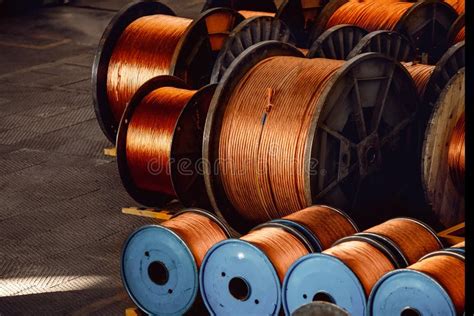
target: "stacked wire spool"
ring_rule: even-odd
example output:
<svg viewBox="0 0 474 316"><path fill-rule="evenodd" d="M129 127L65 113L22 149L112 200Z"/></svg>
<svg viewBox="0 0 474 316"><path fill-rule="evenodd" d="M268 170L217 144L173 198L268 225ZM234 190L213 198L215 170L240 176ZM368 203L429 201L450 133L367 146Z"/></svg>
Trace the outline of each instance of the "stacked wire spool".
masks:
<svg viewBox="0 0 474 316"><path fill-rule="evenodd" d="M252 46L233 63L218 86L210 107L204 134L203 158L208 162L204 173L207 191L215 211L221 213L234 228L242 232L260 223L285 216L315 203L323 203L344 209L363 226L379 220L376 213L371 213L364 204L369 203L375 212L378 198L382 208L387 209L388 200L407 180L413 173L410 169L416 162L410 160L409 152L418 146L415 139L409 136L418 106L415 88L410 78L400 64L389 58L375 54L363 54L347 62L324 59L304 59L300 51L286 44L270 41ZM399 166L402 161L407 173L402 176L400 170L390 164ZM404 145L400 146L395 139L404 139ZM217 166L217 173L209 166Z"/></svg>
<svg viewBox="0 0 474 316"><path fill-rule="evenodd" d="M273 1L253 1L245 0L233 1L211 0L207 0L203 8L203 11L211 8L223 6L238 10L241 14L247 18L261 16L270 16L282 21L286 24L294 35L298 47L303 48L308 48L310 35L319 15L322 11L324 7L330 1L326 0L284 0L278 8Z"/></svg>
<svg viewBox="0 0 474 316"><path fill-rule="evenodd" d="M350 24L358 26L370 32L380 30L398 31L406 36L415 46L418 56L428 57L429 62L436 62L441 56L447 48L447 34L457 15L456 11L448 4L441 1L435 0L420 1L415 3L392 1L372 1L338 0L332 2L324 8L319 16L318 21L313 31L311 40L313 41L326 30L336 25L345 24Z"/></svg>
<svg viewBox="0 0 474 316"><path fill-rule="evenodd" d="M415 262L428 253L441 249L442 245L434 232L425 224L417 220L406 218L396 218L349 237L338 240L332 247L317 254L311 254L301 258L293 264L286 274L282 291L285 314L289 315L300 306L313 301L326 301L337 304L352 315L365 315L367 308L367 300L373 287L380 278L388 272L404 267Z"/></svg>
<svg viewBox="0 0 474 316"><path fill-rule="evenodd" d="M325 206L313 206L284 218L280 221L275 221L260 225L239 239L231 239L216 244L207 254L202 265L200 276L200 285L204 301L209 311L214 315L237 315L235 313L261 315L276 315L280 312L281 300L281 284L290 265L299 258L310 253L322 251L339 239L357 232L357 228L350 218L341 211Z"/></svg>
<svg viewBox="0 0 474 316"><path fill-rule="evenodd" d="M405 269L397 270L389 273L379 280L372 291L369 300L368 307L370 315L432 315L437 314L454 316L463 314L465 310L465 251L461 248L465 245L457 245L452 248L434 252L427 255Z"/></svg>
<svg viewBox="0 0 474 316"><path fill-rule="evenodd" d="M115 143L119 122L128 102L140 86L150 79L158 75L174 75L183 79L193 88L198 88L209 83L210 76L214 60L226 37L237 23L244 19L241 15L230 9L218 8L204 12L197 20L192 20L175 16L172 10L159 2L151 1L138 1L125 6L114 18L104 32L94 62L93 69L92 84L94 107L98 121L103 131L110 141Z"/></svg>
<svg viewBox="0 0 474 316"><path fill-rule="evenodd" d="M229 229L215 216L207 212L197 209L189 209L176 214L171 220L158 225L145 226L135 231L125 243L122 255L122 279L129 296L140 309L151 315L182 315L191 310L198 315L203 313L204 307L200 299L198 281L198 274L207 251L215 244L230 237Z"/></svg>

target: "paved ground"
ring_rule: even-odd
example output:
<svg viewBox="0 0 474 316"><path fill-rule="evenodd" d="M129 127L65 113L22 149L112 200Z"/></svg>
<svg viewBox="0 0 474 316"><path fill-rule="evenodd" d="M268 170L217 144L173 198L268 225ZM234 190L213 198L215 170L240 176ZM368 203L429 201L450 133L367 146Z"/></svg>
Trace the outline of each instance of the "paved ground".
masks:
<svg viewBox="0 0 474 316"><path fill-rule="evenodd" d="M0 315L28 315L75 314L120 315L125 307L131 304L122 288L119 273L120 247L131 230L150 222L120 214L121 206L135 205L122 188L114 160L103 156L103 148L110 145L100 131L93 112L90 93L90 76L92 59L100 35L115 11L128 1L96 1L78 0L67 6L45 8L33 13L16 17L0 18L0 298ZM199 1L169 0L163 2L169 4L180 15L193 16L203 4Z"/></svg>

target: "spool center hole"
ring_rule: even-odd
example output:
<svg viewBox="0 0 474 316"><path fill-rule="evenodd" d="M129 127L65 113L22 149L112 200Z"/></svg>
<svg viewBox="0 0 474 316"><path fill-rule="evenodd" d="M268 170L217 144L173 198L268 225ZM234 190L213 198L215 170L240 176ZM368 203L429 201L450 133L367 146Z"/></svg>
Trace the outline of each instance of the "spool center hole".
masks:
<svg viewBox="0 0 474 316"><path fill-rule="evenodd" d="M229 291L234 298L241 301L245 301L249 298L250 294L250 287L248 283L243 279L239 277L233 277L229 282Z"/></svg>
<svg viewBox="0 0 474 316"><path fill-rule="evenodd" d="M409 307L407 307L401 312L400 316L421 316L421 313L417 310L413 308Z"/></svg>
<svg viewBox="0 0 474 316"><path fill-rule="evenodd" d="M327 293L323 292L318 292L320 293L316 293L313 297L313 301L319 301L331 303L335 304L335 301L333 297Z"/></svg>
<svg viewBox="0 0 474 316"><path fill-rule="evenodd" d="M148 267L148 273L149 277L152 281L158 285L165 285L168 281L169 277L169 273L167 268L166 267L162 262L158 261L153 261Z"/></svg>
<svg viewBox="0 0 474 316"><path fill-rule="evenodd" d="M366 152L367 158L368 163L371 164L375 163L377 158L377 152L374 147L370 147Z"/></svg>

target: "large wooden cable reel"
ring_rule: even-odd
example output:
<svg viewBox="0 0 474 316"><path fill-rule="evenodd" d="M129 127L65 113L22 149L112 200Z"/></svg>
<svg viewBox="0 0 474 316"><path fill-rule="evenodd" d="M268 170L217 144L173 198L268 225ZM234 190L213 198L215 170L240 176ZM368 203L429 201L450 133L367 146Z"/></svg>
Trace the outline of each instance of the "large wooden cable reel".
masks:
<svg viewBox="0 0 474 316"><path fill-rule="evenodd" d="M461 69L452 77L442 90L437 100L434 104L433 110L425 134L422 155L422 181L426 198L439 225L446 227L450 227L464 221L465 211L465 203L464 196L456 188L449 174L448 165L448 150L452 132L455 126L465 109L465 70Z"/></svg>
<svg viewBox="0 0 474 316"><path fill-rule="evenodd" d="M397 62L380 54L367 53L359 56L345 63L329 81L319 100L319 109L312 121L310 136L307 142L307 181L308 185L304 191L308 206L317 203L333 205L347 211L361 226L366 227L390 215L380 210L386 210L388 201L415 176L416 160L412 153L419 144L413 128L416 114L418 110L418 96L413 82L406 70ZM215 164L218 158L219 146L219 139L226 102L241 78L255 65L261 61L272 56L290 56L303 57L300 51L288 44L271 41L254 45L237 58L227 71L218 86L210 107L204 133L203 156L209 168ZM221 213L230 225L239 231L246 231L253 223L245 223L238 217L226 195L219 175L208 169L205 173L206 188L215 211Z"/></svg>
<svg viewBox="0 0 474 316"><path fill-rule="evenodd" d="M247 19L239 24L231 33L220 51L214 66L211 78L211 83L218 83L227 69L238 56L251 46L260 42L271 40L276 40L281 42L294 44L295 40L294 37L289 28L284 22L276 18L268 16L260 16Z"/></svg>

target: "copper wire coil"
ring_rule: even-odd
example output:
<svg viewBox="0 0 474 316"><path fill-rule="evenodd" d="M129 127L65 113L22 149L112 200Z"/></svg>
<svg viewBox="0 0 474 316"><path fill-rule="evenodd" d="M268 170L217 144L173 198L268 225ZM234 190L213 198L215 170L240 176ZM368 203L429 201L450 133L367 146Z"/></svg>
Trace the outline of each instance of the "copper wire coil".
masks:
<svg viewBox="0 0 474 316"><path fill-rule="evenodd" d="M465 263L460 256L453 255L445 252L440 252L429 256L428 256L416 263L408 267L408 269L424 273L435 280L445 289L455 306L457 314L461 316L464 311L465 305Z"/></svg>
<svg viewBox="0 0 474 316"><path fill-rule="evenodd" d="M247 19L252 17L265 16L275 17L276 14L271 12L256 11L244 10L239 10L238 12Z"/></svg>
<svg viewBox="0 0 474 316"><path fill-rule="evenodd" d="M449 145L448 156L448 163L450 176L455 186L460 193L464 194L465 188L465 114L463 113L454 127Z"/></svg>
<svg viewBox="0 0 474 316"><path fill-rule="evenodd" d="M344 237L357 233L358 229L348 216L337 210L326 206L319 205L315 205L289 215L283 218L285 219L293 221L306 227L313 233L320 243L323 250L330 247L338 240Z"/></svg>
<svg viewBox="0 0 474 316"><path fill-rule="evenodd" d="M465 40L465 27L462 27L458 33L457 33L455 38L454 41L456 43L458 43Z"/></svg>
<svg viewBox="0 0 474 316"><path fill-rule="evenodd" d="M306 59L294 57L271 57L257 64L239 81L227 103L219 141L219 171L225 192L235 209L243 220L250 223L259 223L276 218L280 218L307 207L310 203L305 197L305 181L306 141L310 132L311 118L316 111L317 101L329 80L339 69L344 61L320 59ZM279 87L274 90L267 87Z"/></svg>
<svg viewBox="0 0 474 316"><path fill-rule="evenodd" d="M136 109L129 123L126 142L126 157L131 176L136 186L143 190L163 193L176 198L176 193L170 176L171 146L174 132L177 121L181 113L196 91L170 87L162 87L151 92L144 98Z"/></svg>
<svg viewBox="0 0 474 316"><path fill-rule="evenodd" d="M341 24L350 24L358 26L368 31L385 30L394 30L401 18L413 5L413 3L405 2L394 2L390 1L386 2L374 1L349 1L336 10L329 20L326 25L326 29Z"/></svg>
<svg viewBox="0 0 474 316"><path fill-rule="evenodd" d="M169 220L162 223L161 225L171 230L180 236L184 241L190 250L194 257L198 268L200 267L205 255L210 248L219 242L228 238L227 232L211 218L194 212L185 212Z"/></svg>
<svg viewBox="0 0 474 316"><path fill-rule="evenodd" d="M436 67L434 66L421 64L411 63L404 63L404 65L412 77L415 83L419 96L423 96L424 92L429 81Z"/></svg>
<svg viewBox="0 0 474 316"><path fill-rule="evenodd" d="M435 233L424 224L415 220L407 218L395 218L368 229L363 232L368 233L372 233L387 238L395 244L404 256L409 265L416 262L425 255L431 252L436 251L442 248L442 245Z"/></svg>
<svg viewBox="0 0 474 316"><path fill-rule="evenodd" d="M445 2L452 6L456 11L459 14L464 14L465 12L465 0L445 0Z"/></svg>
<svg viewBox="0 0 474 316"><path fill-rule="evenodd" d="M385 274L395 269L394 263L379 249L372 245L364 241L354 240L349 240L340 243L324 251L323 254L328 254L336 257L349 267L354 274L356 275L364 289L366 296L368 297L375 283Z"/></svg>
<svg viewBox="0 0 474 316"><path fill-rule="evenodd" d="M154 15L141 17L130 24L121 35L115 47L109 62L107 78L107 95L112 113L116 121L119 121L124 111L127 104L133 95L143 83L156 76L161 75L170 74L170 68L174 52L180 40L184 35L192 20L178 17L158 14Z"/></svg>
<svg viewBox="0 0 474 316"><path fill-rule="evenodd" d="M273 265L281 282L282 282L290 266L298 259L310 253L308 249L302 241L289 232L282 228L276 227L262 227L250 232L239 239L249 242L264 252Z"/></svg>

